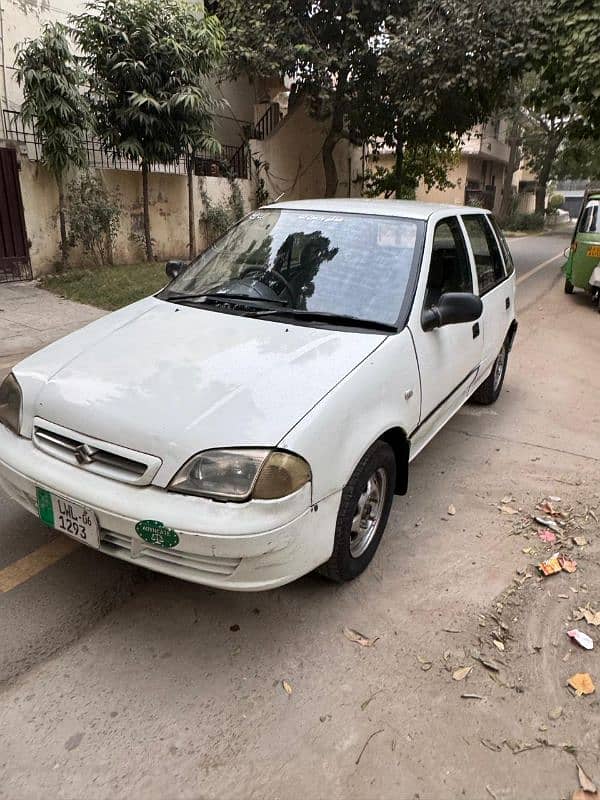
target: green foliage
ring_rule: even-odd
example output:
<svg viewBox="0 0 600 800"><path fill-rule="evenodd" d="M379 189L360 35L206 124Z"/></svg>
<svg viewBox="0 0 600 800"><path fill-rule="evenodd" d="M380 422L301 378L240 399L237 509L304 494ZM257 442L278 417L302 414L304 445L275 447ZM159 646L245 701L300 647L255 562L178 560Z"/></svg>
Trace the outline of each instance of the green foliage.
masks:
<svg viewBox="0 0 600 800"><path fill-rule="evenodd" d="M552 90L554 96L568 96L581 115L582 127L597 140L600 135L600 0L545 0L545 18L544 35L536 49L536 60L543 80Z"/></svg>
<svg viewBox="0 0 600 800"><path fill-rule="evenodd" d="M554 212L558 209L563 205L565 200L564 195L559 193L555 193L550 196L548 202L548 208L550 212Z"/></svg>
<svg viewBox="0 0 600 800"><path fill-rule="evenodd" d="M374 157L375 167L366 173L363 194L368 197L393 196L405 199L414 199L416 190L422 179L428 191L435 187L443 190L455 186L448 178L448 173L460 160L460 151L454 144L446 147L422 146L417 144L405 147L403 155L403 168L400 175L395 168L383 167L378 162L380 156L376 152Z"/></svg>
<svg viewBox="0 0 600 800"><path fill-rule="evenodd" d="M59 23L46 23L37 39L27 39L16 47L16 78L23 91L23 102L21 106L21 117L25 123L33 123L42 144L42 162L56 176L61 176L70 167L83 167L86 162L84 139L89 122L88 106L80 91L83 81L83 75L71 52L67 36L67 28Z"/></svg>
<svg viewBox="0 0 600 800"><path fill-rule="evenodd" d="M152 259L147 174L153 162L170 163L192 150L200 148L216 148L212 130L212 112L214 107L207 81L222 53L223 32L217 17L204 14L203 3L184 0L90 0L83 14L71 18L75 37L84 54L84 61L89 72L90 96L98 130L103 139L122 154L142 164L144 204L144 233L147 258Z"/></svg>
<svg viewBox="0 0 600 800"><path fill-rule="evenodd" d="M101 179L91 173L85 172L68 185L68 216L69 238L71 246L81 245L84 253L91 254L98 266L104 266L112 261L112 245L118 233L121 209L120 205L108 192Z"/></svg>
<svg viewBox="0 0 600 800"><path fill-rule="evenodd" d="M560 150L552 169L552 177L557 180L568 179L577 179L600 180L600 139L570 137Z"/></svg>
<svg viewBox="0 0 600 800"><path fill-rule="evenodd" d="M532 213L515 212L507 218L503 226L505 230L512 231L535 231L542 230L544 226L544 214Z"/></svg>
<svg viewBox="0 0 600 800"><path fill-rule="evenodd" d="M213 203L208 196L204 185L201 190L201 195L204 211L200 219L204 223L208 245L212 244L244 216L244 209L243 200L240 189L235 179L231 178L229 182L230 186L230 195L226 201L219 203Z"/></svg>

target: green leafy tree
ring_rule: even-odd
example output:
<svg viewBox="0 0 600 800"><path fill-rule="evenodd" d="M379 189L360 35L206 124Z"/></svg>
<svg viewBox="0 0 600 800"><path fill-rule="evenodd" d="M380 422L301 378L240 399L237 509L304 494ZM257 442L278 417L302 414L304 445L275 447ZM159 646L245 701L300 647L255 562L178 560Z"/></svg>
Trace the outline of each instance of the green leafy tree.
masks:
<svg viewBox="0 0 600 800"><path fill-rule="evenodd" d="M402 173L398 176L396 170L387 168L378 163L380 156L376 151L373 157L374 168L369 170L365 177L364 195L368 197L378 197L382 195L388 198L394 196L405 199L413 199L421 179L428 190L435 187L442 190L454 186L448 178L448 172L459 162L460 152L455 143L445 147L416 145L411 145L404 148Z"/></svg>
<svg viewBox="0 0 600 800"><path fill-rule="evenodd" d="M67 28L59 23L47 23L38 38L26 40L17 47L15 64L17 82L22 86L23 100L20 113L24 122L32 124L41 140L42 150L42 162L56 179L59 201L59 220L61 243L62 265L66 266L68 255L68 240L66 226L66 208L64 184L65 175L70 168L83 167L86 163L85 136L89 121L89 111L85 99L80 92L83 76L71 52L67 35Z"/></svg>
<svg viewBox="0 0 600 800"><path fill-rule="evenodd" d="M153 259L149 211L149 175L154 163L168 164L178 160L184 154L214 143L212 136L212 101L206 80L220 58L223 37L220 23L214 15L205 14L203 4L179 0L91 0L83 14L72 18L75 37L84 54L84 61L89 72L90 98L99 134L109 146L125 156L141 164L145 250L148 261ZM194 160L190 156L190 174ZM192 218L189 232L194 231ZM189 212L193 217L193 203Z"/></svg>
<svg viewBox="0 0 600 800"><path fill-rule="evenodd" d="M379 37L384 28L386 17L405 3L395 0L265 0L221 0L217 11L223 20L228 35L226 49L228 74L234 77L245 72L253 77L292 76L296 85L296 91L308 99L311 113L324 122L326 133L322 147L322 157L325 179L325 196L335 196L339 178L333 154L337 144L344 139L356 140L351 119L356 117L356 105L365 96L361 86L373 78Z"/></svg>
<svg viewBox="0 0 600 800"><path fill-rule="evenodd" d="M552 173L552 178L556 180L570 180L584 179L592 181L600 181L600 139L573 137L566 141L561 149L553 166Z"/></svg>
<svg viewBox="0 0 600 800"><path fill-rule="evenodd" d="M364 120L396 153L395 177L398 195L401 191L407 148L432 146L447 149L477 124L486 121L503 103L511 82L526 67L528 52L524 39L523 19L531 18L534 4L528 0L496 0L492 3L482 3L477 0L420 0L412 4L409 12L388 21L389 34L380 58L378 98L372 105L372 118Z"/></svg>

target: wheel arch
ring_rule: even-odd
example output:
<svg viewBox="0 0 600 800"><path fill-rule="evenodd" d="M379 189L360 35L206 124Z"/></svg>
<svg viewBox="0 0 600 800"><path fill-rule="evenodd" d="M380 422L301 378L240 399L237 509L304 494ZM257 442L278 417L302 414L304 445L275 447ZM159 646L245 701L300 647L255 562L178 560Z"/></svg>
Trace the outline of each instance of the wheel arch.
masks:
<svg viewBox="0 0 600 800"><path fill-rule="evenodd" d="M384 432L378 439L387 443L393 450L396 461L396 484L393 492L397 495L406 495L408 488L409 456L410 456L410 441L404 429L400 427L393 427Z"/></svg>

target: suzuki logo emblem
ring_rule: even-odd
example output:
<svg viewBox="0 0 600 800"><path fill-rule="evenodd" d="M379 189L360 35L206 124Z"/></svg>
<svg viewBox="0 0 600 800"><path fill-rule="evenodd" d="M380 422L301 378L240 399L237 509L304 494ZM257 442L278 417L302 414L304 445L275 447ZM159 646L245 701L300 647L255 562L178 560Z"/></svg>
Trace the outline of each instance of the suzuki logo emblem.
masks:
<svg viewBox="0 0 600 800"><path fill-rule="evenodd" d="M82 465L86 465L90 464L94 461L94 457L97 451L93 448L86 444L82 444L75 449L75 456L78 464Z"/></svg>

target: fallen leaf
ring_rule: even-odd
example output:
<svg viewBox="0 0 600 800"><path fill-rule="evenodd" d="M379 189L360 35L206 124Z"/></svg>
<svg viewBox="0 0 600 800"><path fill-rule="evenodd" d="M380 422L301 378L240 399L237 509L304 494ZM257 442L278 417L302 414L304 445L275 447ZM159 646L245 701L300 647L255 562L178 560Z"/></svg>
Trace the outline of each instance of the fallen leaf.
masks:
<svg viewBox="0 0 600 800"><path fill-rule="evenodd" d="M454 516L456 513L456 509L454 505L452 504L450 504L448 508L447 513L452 516Z"/></svg>
<svg viewBox="0 0 600 800"><path fill-rule="evenodd" d="M355 630L344 626L343 631L344 636L350 641L358 644L363 647L372 647L378 639L380 637L370 638Z"/></svg>
<svg viewBox="0 0 600 800"><path fill-rule="evenodd" d="M594 646L594 643L591 637L584 633L576 629L567 631L567 635L571 638L575 640L579 645L588 650L592 650Z"/></svg>
<svg viewBox="0 0 600 800"><path fill-rule="evenodd" d="M592 793L596 793L596 786L593 782L588 776L579 764L577 764L578 776L581 788L585 792Z"/></svg>
<svg viewBox="0 0 600 800"><path fill-rule="evenodd" d="M600 612L594 612L586 608L579 608L579 610L585 619L588 624L595 626L600 626Z"/></svg>
<svg viewBox="0 0 600 800"><path fill-rule="evenodd" d="M589 673L577 673L569 678L568 685L575 689L577 696L592 694L596 690L592 679Z"/></svg>
<svg viewBox="0 0 600 800"><path fill-rule="evenodd" d="M558 720L561 716L563 711L562 707L559 706L551 710L548 714L549 719L554 720Z"/></svg>
<svg viewBox="0 0 600 800"><path fill-rule="evenodd" d="M577 563L575 560L571 559L563 554L559 554L558 559L559 563L563 570L569 573L574 573L577 568Z"/></svg>
<svg viewBox="0 0 600 800"><path fill-rule="evenodd" d="M485 699L484 696L478 694L472 693L463 693L462 695L461 693L461 698L468 699L476 699L481 700Z"/></svg>
<svg viewBox="0 0 600 800"><path fill-rule="evenodd" d="M592 793L588 793L581 789L578 789L573 792L571 796L571 800L600 800L600 795L598 792Z"/></svg>
<svg viewBox="0 0 600 800"><path fill-rule="evenodd" d="M587 539L583 536L573 536L573 541L576 546L582 547L586 545L587 545Z"/></svg>
<svg viewBox="0 0 600 800"><path fill-rule="evenodd" d="M472 669L472 666L463 666L454 671L452 676L455 681L459 681L462 680L468 676Z"/></svg>
<svg viewBox="0 0 600 800"><path fill-rule="evenodd" d="M291 695L293 690L291 685L287 680L283 680L282 682L282 686L287 695Z"/></svg>
<svg viewBox="0 0 600 800"><path fill-rule="evenodd" d="M535 551L534 550L532 547L526 547L528 548L523 548L522 551L525 554L529 555L533 555Z"/></svg>
<svg viewBox="0 0 600 800"><path fill-rule="evenodd" d="M423 672L424 671L429 671L432 667L432 663L428 662L429 663L422 664L421 668Z"/></svg>
<svg viewBox="0 0 600 800"><path fill-rule="evenodd" d="M512 515L516 515L519 513L518 510L510 506L503 504L498 507L501 512L505 514Z"/></svg>
<svg viewBox="0 0 600 800"><path fill-rule="evenodd" d="M500 666L495 662L493 660L484 658L485 657L481 657L478 659L482 665L491 670L497 672L500 670Z"/></svg>
<svg viewBox="0 0 600 800"><path fill-rule="evenodd" d="M504 505L509 503L513 501L513 497L511 495L507 495L502 498L501 503Z"/></svg>
<svg viewBox="0 0 600 800"><path fill-rule="evenodd" d="M556 534L551 531L552 530L546 529L540 529L537 533L539 539L546 543L554 543L556 540Z"/></svg>
<svg viewBox="0 0 600 800"><path fill-rule="evenodd" d="M499 650L503 652L504 652L505 648L505 647L504 643L498 640L494 639L493 642L494 646Z"/></svg>

